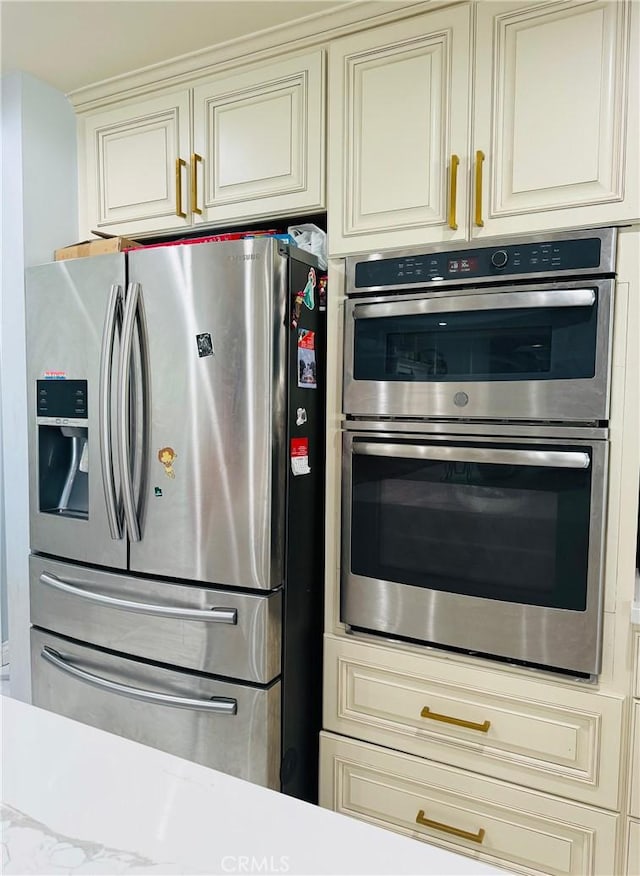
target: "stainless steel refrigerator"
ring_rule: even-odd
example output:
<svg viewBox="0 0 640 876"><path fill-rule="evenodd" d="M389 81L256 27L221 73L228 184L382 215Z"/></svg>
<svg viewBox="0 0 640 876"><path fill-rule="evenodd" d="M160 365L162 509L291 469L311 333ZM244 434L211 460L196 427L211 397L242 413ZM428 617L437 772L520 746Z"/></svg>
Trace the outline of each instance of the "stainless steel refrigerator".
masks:
<svg viewBox="0 0 640 876"><path fill-rule="evenodd" d="M31 548L30 577L33 702L37 705L254 782L313 801L316 793L317 741L321 718L321 649L323 573L324 387L325 322L315 258L272 237L159 247L37 266L27 271L27 314Z"/></svg>

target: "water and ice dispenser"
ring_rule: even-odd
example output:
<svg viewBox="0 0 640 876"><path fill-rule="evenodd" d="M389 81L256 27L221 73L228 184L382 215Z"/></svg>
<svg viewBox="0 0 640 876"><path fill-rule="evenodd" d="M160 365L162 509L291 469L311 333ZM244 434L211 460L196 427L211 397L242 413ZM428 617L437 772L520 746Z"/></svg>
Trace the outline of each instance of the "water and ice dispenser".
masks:
<svg viewBox="0 0 640 876"><path fill-rule="evenodd" d="M82 519L88 519L89 461L88 457L87 380L37 380L38 476L39 510L46 513Z"/></svg>

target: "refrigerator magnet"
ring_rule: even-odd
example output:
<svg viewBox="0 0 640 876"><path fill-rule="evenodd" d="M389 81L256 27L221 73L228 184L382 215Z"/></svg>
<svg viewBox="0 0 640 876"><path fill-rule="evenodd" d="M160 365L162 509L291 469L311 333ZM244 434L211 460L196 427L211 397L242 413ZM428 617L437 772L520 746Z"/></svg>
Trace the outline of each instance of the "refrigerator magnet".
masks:
<svg viewBox="0 0 640 876"><path fill-rule="evenodd" d="M298 407L296 411L296 425L301 426L306 423L308 418L306 409L303 407Z"/></svg>
<svg viewBox="0 0 640 876"><path fill-rule="evenodd" d="M290 449L291 469L294 476L309 474L311 470L309 466L308 443L308 438L294 438L290 440Z"/></svg>
<svg viewBox="0 0 640 876"><path fill-rule="evenodd" d="M209 333L196 334L196 342L199 358L214 356L214 349L211 334Z"/></svg>
<svg viewBox="0 0 640 876"><path fill-rule="evenodd" d="M298 340L297 344L298 360L298 388L317 389L317 384L316 364L315 351L315 332L305 329L298 329Z"/></svg>
<svg viewBox="0 0 640 876"><path fill-rule="evenodd" d="M315 306L314 295L314 290L317 282L315 269L311 267L308 273L308 279L303 291L303 301L305 305L309 310L313 310Z"/></svg>
<svg viewBox="0 0 640 876"><path fill-rule="evenodd" d="M326 311L327 297L327 285L328 281L327 274L319 278L318 295L318 306L320 311Z"/></svg>
<svg viewBox="0 0 640 876"><path fill-rule="evenodd" d="M157 455L159 462L163 465L166 476L172 479L175 479L175 473L173 467L173 463L177 456L175 451L171 446L166 446L158 451Z"/></svg>
<svg viewBox="0 0 640 876"><path fill-rule="evenodd" d="M291 328L296 329L300 319L303 300L303 291L298 291L300 292L295 293L293 297L292 313Z"/></svg>

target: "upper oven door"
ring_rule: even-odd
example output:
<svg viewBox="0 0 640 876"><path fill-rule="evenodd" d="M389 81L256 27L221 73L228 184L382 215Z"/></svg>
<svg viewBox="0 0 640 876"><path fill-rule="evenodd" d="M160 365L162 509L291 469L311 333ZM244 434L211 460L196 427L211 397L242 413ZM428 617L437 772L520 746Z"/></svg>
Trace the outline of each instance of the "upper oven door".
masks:
<svg viewBox="0 0 640 876"><path fill-rule="evenodd" d="M610 340L613 280L605 279L471 290L351 299L346 304L345 335L344 410L347 415L408 417L570 421L607 421L609 413Z"/></svg>

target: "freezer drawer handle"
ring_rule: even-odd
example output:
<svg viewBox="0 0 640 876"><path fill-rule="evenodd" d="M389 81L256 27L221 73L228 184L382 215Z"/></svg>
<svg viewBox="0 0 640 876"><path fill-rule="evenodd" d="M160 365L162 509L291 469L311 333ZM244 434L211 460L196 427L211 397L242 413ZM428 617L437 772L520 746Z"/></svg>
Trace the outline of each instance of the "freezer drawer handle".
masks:
<svg viewBox="0 0 640 876"><path fill-rule="evenodd" d="M133 687L109 680L80 669L66 662L59 653L46 646L41 650L41 657L60 670L88 684L135 700L178 708L210 712L222 715L237 715L237 700L224 697L213 697L209 700L205 700L182 697L150 691Z"/></svg>
<svg viewBox="0 0 640 876"><path fill-rule="evenodd" d="M76 597L82 598L108 607L150 615L180 619L237 625L237 610L232 608L193 609L144 603L120 599L76 587L47 572L41 572L39 579L41 583Z"/></svg>

